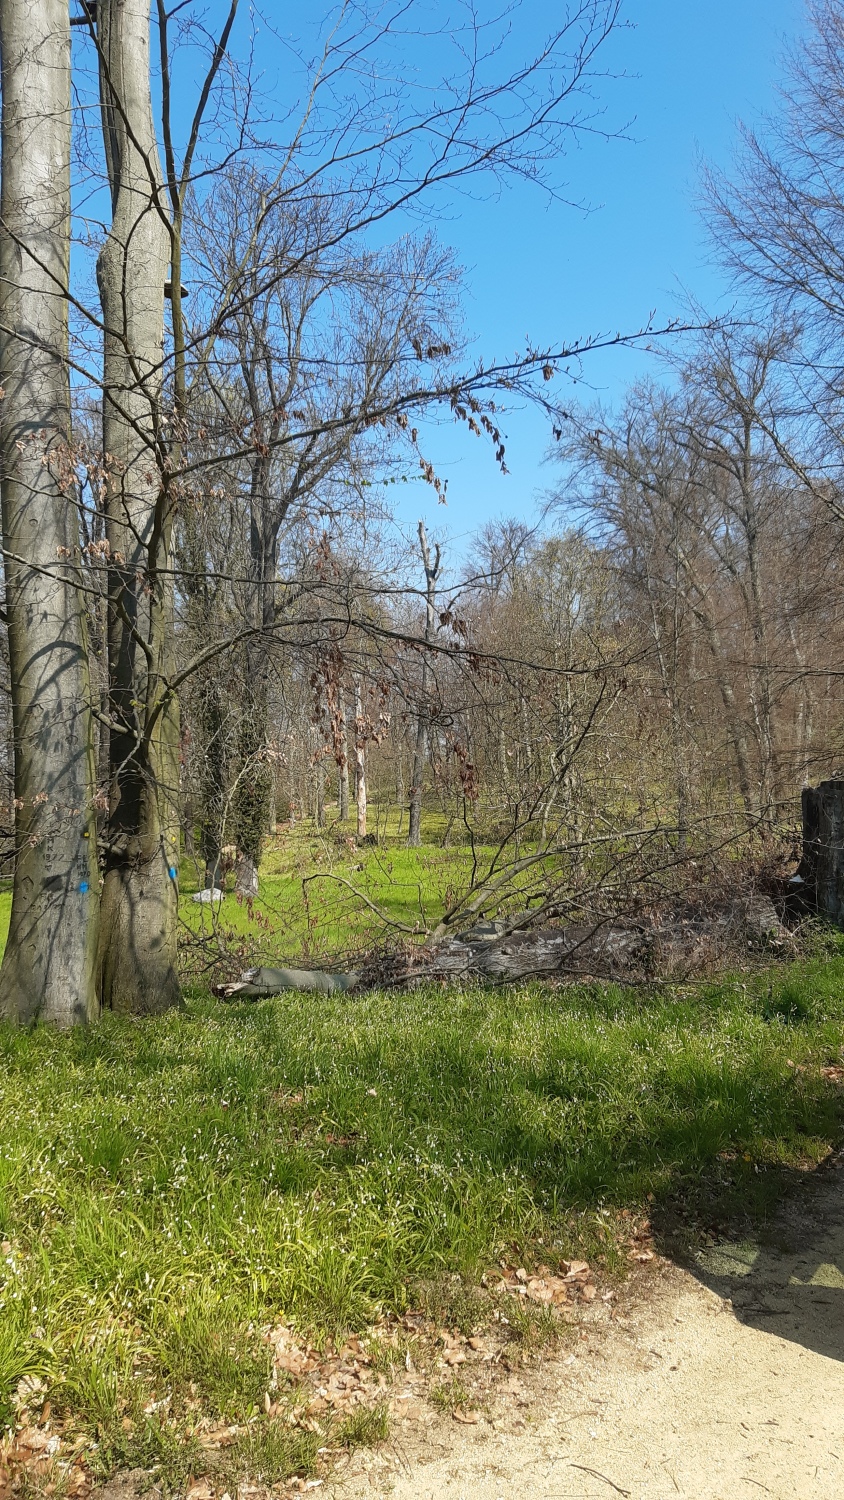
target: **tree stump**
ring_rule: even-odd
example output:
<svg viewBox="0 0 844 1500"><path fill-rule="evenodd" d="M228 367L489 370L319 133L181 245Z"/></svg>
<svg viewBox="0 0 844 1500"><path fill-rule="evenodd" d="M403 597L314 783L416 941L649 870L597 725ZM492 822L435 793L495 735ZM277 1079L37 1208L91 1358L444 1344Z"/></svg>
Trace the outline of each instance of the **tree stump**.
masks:
<svg viewBox="0 0 844 1500"><path fill-rule="evenodd" d="M802 859L794 883L802 885L801 894L809 906L844 926L844 780L828 780L815 787L804 787L802 795L803 845Z"/></svg>

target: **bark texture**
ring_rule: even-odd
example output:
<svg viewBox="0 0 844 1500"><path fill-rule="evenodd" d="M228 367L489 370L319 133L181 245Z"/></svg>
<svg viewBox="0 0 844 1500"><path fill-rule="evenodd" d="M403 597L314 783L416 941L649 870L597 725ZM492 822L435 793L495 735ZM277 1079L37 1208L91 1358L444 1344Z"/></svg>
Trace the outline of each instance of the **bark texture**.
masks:
<svg viewBox="0 0 844 1500"><path fill-rule="evenodd" d="M74 474L69 452L70 412L67 346L70 204L70 35L67 0L0 0L0 51L2 59L2 228L0 239L0 380L6 396L2 404L2 514L13 709L17 847L10 932L0 975L0 1014L23 1022L40 1019L63 1029L96 1017L95 980L98 895L94 802L94 759L84 619L76 555L78 536Z"/></svg>
<svg viewBox="0 0 844 1500"><path fill-rule="evenodd" d="M430 708L429 699L430 677L430 662L428 652L423 652L419 703L417 705L417 721L412 770L412 783L410 793L408 846L419 847L421 840L422 797L426 747L430 733ZM441 567L441 549L437 544L432 558L424 522L419 520L418 533L426 583L425 598L426 606L425 645L433 644L436 634L435 606L436 602L436 587Z"/></svg>
<svg viewBox="0 0 844 1500"><path fill-rule="evenodd" d="M831 918L840 925L844 925L844 781L828 780L815 787L804 787L802 794L803 838L803 853L798 873L800 889L793 893L801 896L806 904Z"/></svg>
<svg viewBox="0 0 844 1500"><path fill-rule="evenodd" d="M222 850L225 827L227 763L225 709L223 698L223 685L217 672L205 673L199 684L199 722L202 732L200 781L200 849L204 870L204 887L214 889L222 886Z"/></svg>
<svg viewBox="0 0 844 1500"><path fill-rule="evenodd" d="M346 821L349 816L349 769L347 712L342 683L338 686L338 712L339 746L337 758L338 768L338 814L340 821Z"/></svg>
<svg viewBox="0 0 844 1500"><path fill-rule="evenodd" d="M356 830L358 838L365 838L367 834L367 794L366 771L366 736L361 687L356 679L355 684L355 786L356 808Z"/></svg>
<svg viewBox="0 0 844 1500"><path fill-rule="evenodd" d="M105 324L103 434L109 468L106 527L111 559L109 594L109 658L111 715L116 725L110 736L111 797L101 920L101 980L103 1004L123 1013L156 1013L180 1001L176 969L179 752L177 705L166 689L173 634L172 580L168 575L172 527L172 498L167 481L166 436L160 424L165 290L170 255L170 236L151 106L149 0L99 0L97 12L103 130L112 201L112 225L97 268Z"/></svg>

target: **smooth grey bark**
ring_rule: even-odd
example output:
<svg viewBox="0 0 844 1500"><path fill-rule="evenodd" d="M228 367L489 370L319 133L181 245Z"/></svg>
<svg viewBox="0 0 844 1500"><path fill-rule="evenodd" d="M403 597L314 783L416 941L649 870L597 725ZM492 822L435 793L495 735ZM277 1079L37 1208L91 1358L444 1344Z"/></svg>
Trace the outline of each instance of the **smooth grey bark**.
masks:
<svg viewBox="0 0 844 1500"><path fill-rule="evenodd" d="M110 707L115 726L110 737L111 796L100 939L102 1001L115 1010L133 1013L159 1012L180 1001L176 966L179 766L177 705L166 688L173 635L172 576L167 573L173 519L160 407L164 328L164 292L170 257L170 233L151 105L149 0L98 0L97 19L104 143L112 200L112 224L97 267L105 327L104 356L103 443L108 459L106 529L110 550L109 605Z"/></svg>
<svg viewBox="0 0 844 1500"><path fill-rule="evenodd" d="M421 840L421 820L425 749L430 729L430 713L428 703L430 668L428 653L424 650L419 701L417 705L417 724L412 767L409 809L409 830L407 842L409 847L419 847ZM437 583L441 567L441 550L439 544L435 544L433 560L424 523L420 520L418 526L419 542L425 576L426 621L424 637L426 645L433 643L436 632L435 604Z"/></svg>
<svg viewBox="0 0 844 1500"><path fill-rule="evenodd" d="M244 698L239 737L240 774L234 798L233 823L236 843L242 855L237 887L242 894L257 895L258 871L272 811L273 785L267 754L269 735L271 651L272 633L276 618L276 604L279 534L289 505L285 497L279 498L272 492L270 454L279 434L280 419L273 417L266 453L257 455L253 463L250 484L250 545L244 618L256 633L243 647ZM256 394L253 410L258 431L260 408Z"/></svg>
<svg viewBox="0 0 844 1500"><path fill-rule="evenodd" d="M215 988L214 992L225 998L234 998L238 997L260 999L277 995L289 990L319 992L325 994L345 993L356 986L362 976L356 971L344 974L305 970L260 967L246 971L239 982L223 984Z"/></svg>
<svg viewBox="0 0 844 1500"><path fill-rule="evenodd" d="M366 838L367 828L366 740L361 687L360 682L356 678L355 683L355 786L356 808L356 831L359 838Z"/></svg>
<svg viewBox="0 0 844 1500"><path fill-rule="evenodd" d="M2 60L2 232L0 236L0 379L5 395L2 405L2 517L11 674L15 762L16 850L11 925L0 976L0 1014L21 1022L40 1020L65 1029L97 1015L95 972L99 894L95 844L94 755L85 627L77 555L78 535L74 470L70 450L70 406L67 356L70 207L70 33L67 0L0 0L0 53Z"/></svg>
<svg viewBox="0 0 844 1500"><path fill-rule="evenodd" d="M284 390L277 390L271 374L268 393L264 393L259 375L264 364L272 371L272 353L263 327L256 322L241 336L239 353L241 374L248 397L256 450L251 463L249 498L249 549L247 583L244 602L244 621L256 632L243 648L244 697L240 735L241 771L234 800L233 828L241 856L238 868L237 891L246 896L258 895L258 871L272 810L273 788L267 753L270 728L270 681L273 632L277 617L277 583L280 533L295 495L295 480L292 488L274 483L273 459L282 429L282 414L292 386L291 372Z"/></svg>
<svg viewBox="0 0 844 1500"><path fill-rule="evenodd" d="M347 714L342 682L338 686L338 719L340 743L338 759L338 814L341 822L349 818L349 771Z"/></svg>
<svg viewBox="0 0 844 1500"><path fill-rule="evenodd" d="M198 718L202 734L200 783L200 850L204 871L204 888L223 888L222 852L225 829L226 797L228 765L223 687L218 671L212 671L204 674L199 686L199 707Z"/></svg>
<svg viewBox="0 0 844 1500"><path fill-rule="evenodd" d="M252 857L248 855L240 855L236 863L235 872L235 890L238 895L251 899L257 898L259 891L258 866Z"/></svg>

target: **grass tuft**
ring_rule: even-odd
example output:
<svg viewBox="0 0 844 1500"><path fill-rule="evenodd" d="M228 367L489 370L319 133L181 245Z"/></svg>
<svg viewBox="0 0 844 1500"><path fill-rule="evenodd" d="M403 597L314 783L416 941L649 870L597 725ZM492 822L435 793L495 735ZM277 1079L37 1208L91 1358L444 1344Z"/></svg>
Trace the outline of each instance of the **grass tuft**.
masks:
<svg viewBox="0 0 844 1500"><path fill-rule="evenodd" d="M430 1392L429 1398L433 1406L443 1414L450 1414L470 1404L471 1394L464 1381L456 1376L433 1387Z"/></svg>
<svg viewBox="0 0 844 1500"><path fill-rule="evenodd" d="M279 1421L265 1420L257 1423L240 1436L229 1451L223 1470L233 1480L248 1478L272 1485L292 1476L309 1477L315 1473L318 1465L319 1438L315 1433L291 1427Z"/></svg>
<svg viewBox="0 0 844 1500"><path fill-rule="evenodd" d="M371 1447L386 1441L389 1435L389 1418L387 1406L383 1403L371 1408L361 1408L354 1412L342 1422L333 1435L337 1445L351 1450L360 1447Z"/></svg>

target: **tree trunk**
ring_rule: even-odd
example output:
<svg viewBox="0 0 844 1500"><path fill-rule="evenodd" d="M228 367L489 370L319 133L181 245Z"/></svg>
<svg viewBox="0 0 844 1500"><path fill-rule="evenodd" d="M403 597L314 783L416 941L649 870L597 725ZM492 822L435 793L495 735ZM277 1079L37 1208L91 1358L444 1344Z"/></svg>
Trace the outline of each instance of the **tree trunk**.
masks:
<svg viewBox="0 0 844 1500"><path fill-rule="evenodd" d="M157 1013L181 1000L176 971L179 749L177 704L166 688L173 634L173 590L169 569L172 517L160 408L165 286L171 246L151 107L149 0L98 0L97 25L101 56L101 98L105 150L112 200L112 225L97 266L105 327L104 350L103 445L108 458L106 528L112 562L109 587L109 653L112 730L110 814L102 906L100 950L102 1003L122 1013Z"/></svg>
<svg viewBox="0 0 844 1500"><path fill-rule="evenodd" d="M395 754L396 800L398 817L396 833L399 838L401 833L405 802L403 746L400 737L396 742Z"/></svg>
<svg viewBox="0 0 844 1500"><path fill-rule="evenodd" d="M741 519L746 538L749 588L745 589L754 644L755 663L750 675L750 700L759 753L759 784L758 809L761 816L769 825L774 821L774 789L777 773L773 724L773 692L769 656L768 630L761 575L762 568L759 508L753 451L753 418L746 409L743 414L743 427L740 476L742 507Z"/></svg>
<svg viewBox="0 0 844 1500"><path fill-rule="evenodd" d="M421 823L425 749L429 736L431 717L428 700L430 667L428 654L424 651L423 658L419 701L417 705L417 726L412 767L409 812L408 847L418 847L421 842ZM432 644L436 633L435 614L436 586L441 566L441 548L436 544L432 560L424 521L419 521L418 532L426 586L425 592L426 618L424 637L426 645Z"/></svg>
<svg viewBox="0 0 844 1500"><path fill-rule="evenodd" d="M364 838L367 832L367 798L364 725L361 688L359 682L355 683L355 784L357 819L357 837Z"/></svg>
<svg viewBox="0 0 844 1500"><path fill-rule="evenodd" d="M204 673L199 688L199 720L202 738L200 752L202 757L199 778L200 812L200 852L203 863L205 889L222 888L221 851L224 844L227 779L227 766L224 700L218 664L214 662L210 671Z"/></svg>
<svg viewBox="0 0 844 1500"><path fill-rule="evenodd" d="M277 412L265 431L260 402L255 396L252 407L256 443L265 438L267 451L258 453L253 460L250 481L250 552L245 604L245 620L256 633L244 648L246 690L241 735L241 773L235 796L235 838L241 853L237 889L244 895L257 896L259 867L273 806L274 782L267 755L269 738L271 644L276 615L276 591L279 531L287 510L287 501L279 501L271 483L271 456L281 420ZM254 389L253 372L247 361L243 370L250 370L247 387Z"/></svg>
<svg viewBox="0 0 844 1500"><path fill-rule="evenodd" d="M247 664L247 694L240 726L240 756L241 768L234 798L234 817L235 839L239 852L236 876L236 890L242 895L253 897L258 893L258 871L272 805L273 780L267 758L268 695L269 689L265 651L259 641L251 653L247 651L244 659L255 662L251 670Z"/></svg>
<svg viewBox="0 0 844 1500"><path fill-rule="evenodd" d="M256 898L259 892L258 866L254 858L248 855L241 855L237 861L235 869L235 889L237 894L250 900Z"/></svg>
<svg viewBox="0 0 844 1500"><path fill-rule="evenodd" d="M339 818L341 822L347 820L349 816L349 770L348 747L348 733L345 701L342 686L338 690L338 714L341 742L338 769L338 806Z"/></svg>
<svg viewBox="0 0 844 1500"><path fill-rule="evenodd" d="M2 58L2 233L0 249L0 379L5 395L2 411L2 512L14 734L16 855L10 932L0 973L0 1014L18 1021L42 1020L63 1028L94 1019L98 1011L95 987L98 897L94 803L95 771L85 625L75 552L78 542L72 457L67 342L70 209L70 34L67 0L0 0L0 51Z"/></svg>
<svg viewBox="0 0 844 1500"><path fill-rule="evenodd" d="M828 780L815 787L804 787L802 792L803 854L797 877L792 883L794 895L799 895L804 903L844 926L844 781Z"/></svg>
<svg viewBox="0 0 844 1500"><path fill-rule="evenodd" d="M315 788L314 809L314 818L316 829L322 830L325 823L325 802L326 774L325 763L321 756L317 759L314 769Z"/></svg>
<svg viewBox="0 0 844 1500"><path fill-rule="evenodd" d="M412 767L412 782L410 790L409 811L409 825L407 843L409 847L419 847L421 840L422 786L424 770L424 752L427 739L427 728L420 705L418 715ZM423 670L423 692L424 690L424 668Z"/></svg>

